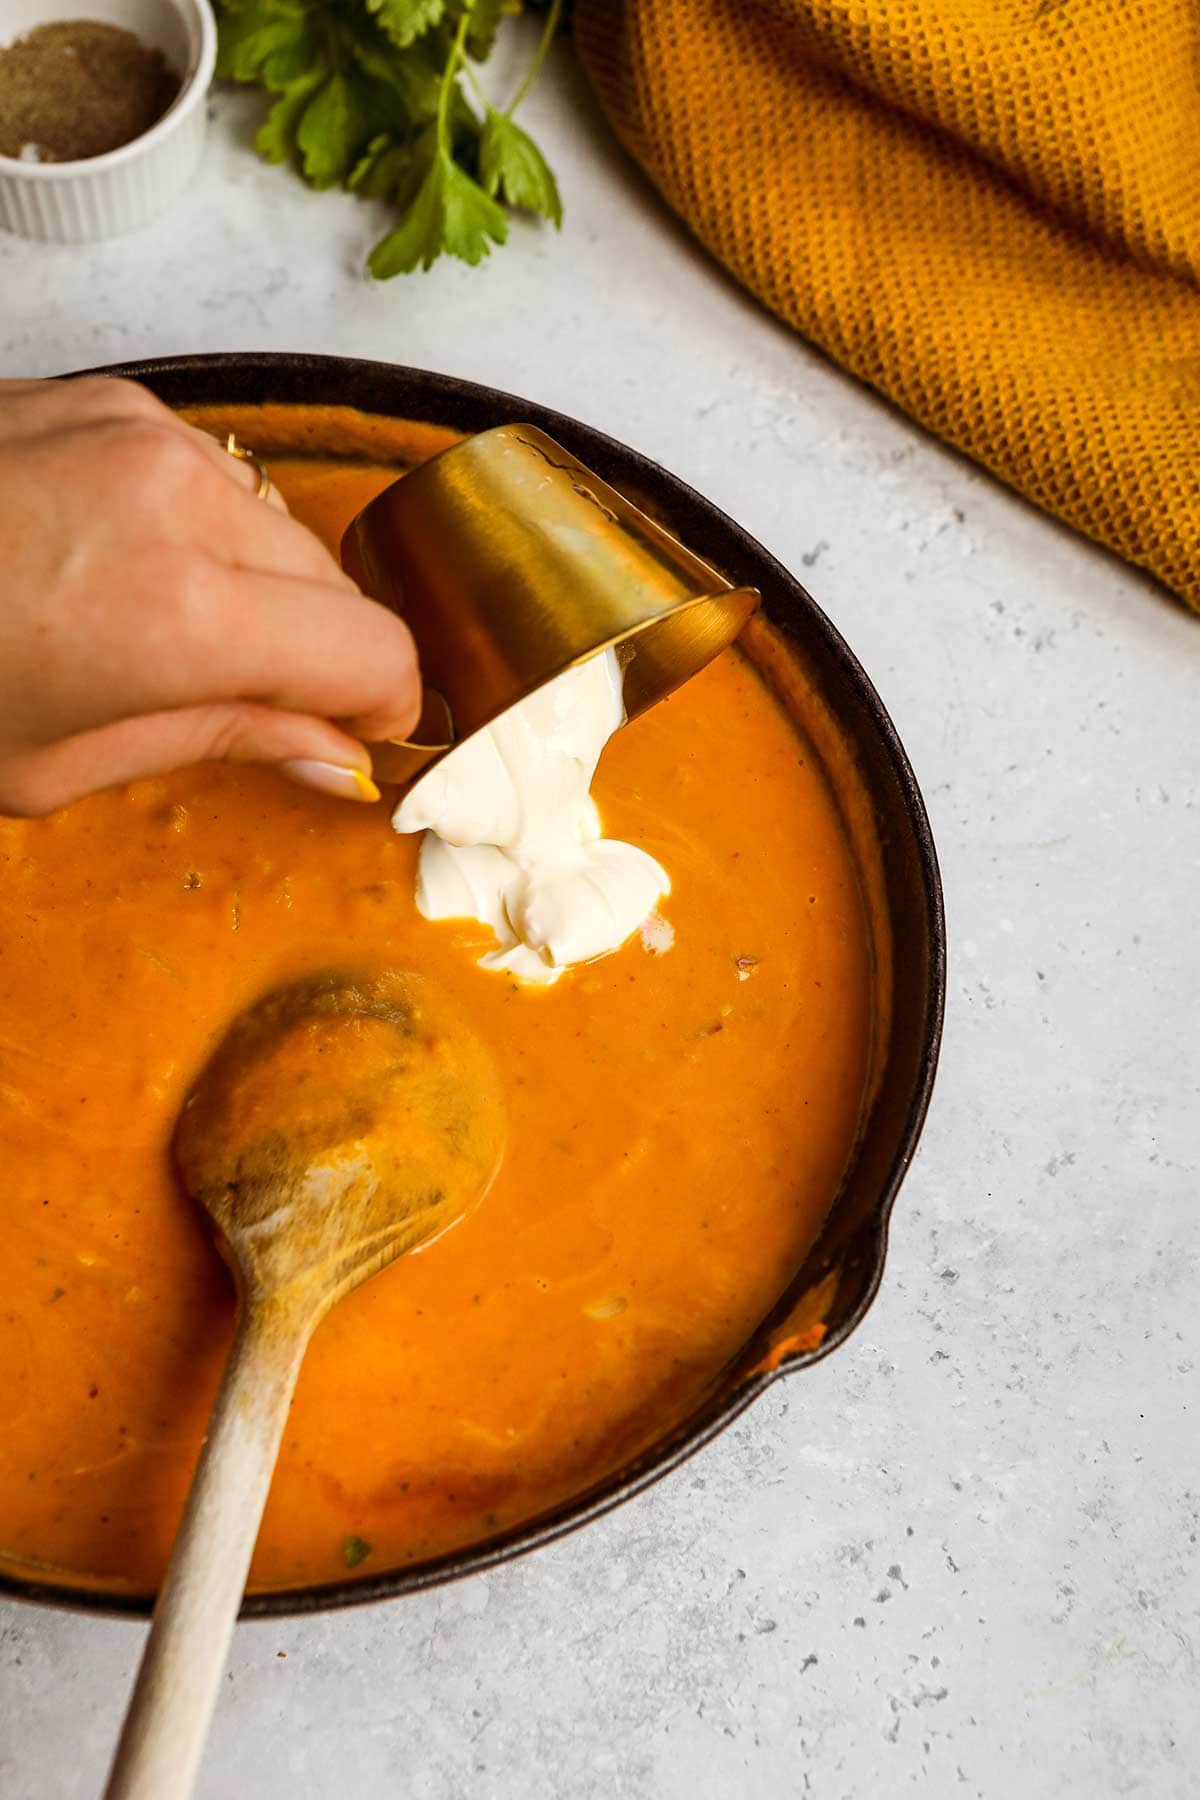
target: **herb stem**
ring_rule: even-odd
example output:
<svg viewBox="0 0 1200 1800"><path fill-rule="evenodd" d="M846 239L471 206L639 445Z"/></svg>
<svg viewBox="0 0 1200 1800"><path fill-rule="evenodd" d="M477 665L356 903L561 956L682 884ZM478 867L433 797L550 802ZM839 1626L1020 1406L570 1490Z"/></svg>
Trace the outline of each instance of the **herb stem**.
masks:
<svg viewBox="0 0 1200 1800"><path fill-rule="evenodd" d="M536 51L523 79L503 116L510 119L524 100L537 78L548 54L557 30L562 8L562 0L552 0Z"/></svg>
<svg viewBox="0 0 1200 1800"><path fill-rule="evenodd" d="M335 73L340 72L346 60L344 53L344 26L336 15L330 14L325 17L325 49L329 68Z"/></svg>
<svg viewBox="0 0 1200 1800"><path fill-rule="evenodd" d="M449 151L448 136L448 118L450 99L459 66L463 59L466 36L472 9L468 6L461 16L446 67L443 73L437 113L437 139L439 151L446 155Z"/></svg>

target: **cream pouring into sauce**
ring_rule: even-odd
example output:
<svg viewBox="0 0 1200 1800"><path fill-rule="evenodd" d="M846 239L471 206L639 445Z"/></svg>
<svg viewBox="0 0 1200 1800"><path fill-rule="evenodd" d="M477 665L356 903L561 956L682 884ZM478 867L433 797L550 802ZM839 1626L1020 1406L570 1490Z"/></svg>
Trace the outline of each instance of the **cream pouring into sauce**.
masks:
<svg viewBox="0 0 1200 1800"><path fill-rule="evenodd" d="M419 858L416 898L419 911L429 920L472 916L491 927L499 943L480 963L532 983L552 983L570 965L595 959L620 947L651 916L660 898L670 893L670 877L657 861L634 845L603 837L600 818L589 791L603 747L624 721L621 670L611 648L560 674L454 750L424 776L396 810L392 822L399 833L425 831Z"/></svg>

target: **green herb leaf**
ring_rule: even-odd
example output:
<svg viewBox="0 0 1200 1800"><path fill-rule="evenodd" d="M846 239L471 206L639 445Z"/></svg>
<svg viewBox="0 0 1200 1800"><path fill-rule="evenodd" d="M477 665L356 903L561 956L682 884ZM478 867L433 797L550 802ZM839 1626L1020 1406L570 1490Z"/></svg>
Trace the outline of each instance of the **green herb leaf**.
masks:
<svg viewBox="0 0 1200 1800"><path fill-rule="evenodd" d="M381 30L397 49L405 50L432 27L439 23L445 11L445 0L365 0L369 11L374 14Z"/></svg>
<svg viewBox="0 0 1200 1800"><path fill-rule="evenodd" d="M491 242L503 243L507 235L507 220L502 208L448 156L439 152L429 166L402 223L373 248L368 265L371 275L380 280L421 268L428 269L440 253L447 252L474 266L490 252Z"/></svg>
<svg viewBox="0 0 1200 1800"><path fill-rule="evenodd" d="M443 249L474 266L490 253L491 243L502 244L507 240L508 226L504 210L456 162L446 162L443 191Z"/></svg>
<svg viewBox="0 0 1200 1800"><path fill-rule="evenodd" d="M474 0L469 6L470 17L466 37L466 50L473 59L480 62L486 60L493 48L501 14L505 9L505 0Z"/></svg>
<svg viewBox="0 0 1200 1800"><path fill-rule="evenodd" d="M510 118L489 109L479 148L479 175L487 195L502 197L508 204L544 216L557 228L561 227L562 215L561 201L554 175L530 136Z"/></svg>
<svg viewBox="0 0 1200 1800"><path fill-rule="evenodd" d="M269 91L282 94L296 81L322 63L315 34L307 29L286 44L272 51L262 63L259 78Z"/></svg>
<svg viewBox="0 0 1200 1800"><path fill-rule="evenodd" d="M352 1569L358 1566L371 1554L373 1546L361 1537L353 1534L345 1537L342 1546L343 1558L347 1568Z"/></svg>
<svg viewBox="0 0 1200 1800"><path fill-rule="evenodd" d="M219 72L224 78L258 84L277 97L255 138L257 150L269 162L293 161L309 184L322 189L338 184L395 208L395 226L372 251L368 269L378 278L430 265L443 253L475 265L507 238L507 207L521 207L559 223L562 209L553 175L533 142L511 119L545 60L560 16L560 0L551 0L538 46L505 113L494 112L482 95L482 122L467 96L467 83L477 87L470 67L491 52L503 14L520 10L518 0L215 0L219 27Z"/></svg>
<svg viewBox="0 0 1200 1800"><path fill-rule="evenodd" d="M369 126L355 88L346 75L339 72L331 75L308 105L299 126L296 139L306 177L317 189L326 188L347 177L357 161L368 132Z"/></svg>
<svg viewBox="0 0 1200 1800"><path fill-rule="evenodd" d="M385 45L356 39L353 50L354 59L364 75L385 89L402 114L401 120L391 120L393 127L398 123L423 124L437 115L442 73L427 57L422 46L414 45L406 55L399 56Z"/></svg>
<svg viewBox="0 0 1200 1800"><path fill-rule="evenodd" d="M365 184L370 180L372 171L380 161L387 150L391 141L387 134L380 134L371 140L362 156L351 172L346 181L347 188L352 191L361 191L375 197L385 197L378 188L368 188Z"/></svg>
<svg viewBox="0 0 1200 1800"><path fill-rule="evenodd" d="M375 279L387 279L401 273L409 273L420 267L429 269L443 247L442 212L442 161L438 157L429 167L400 225L384 237L373 249L368 260L368 271Z"/></svg>
<svg viewBox="0 0 1200 1800"><path fill-rule="evenodd" d="M315 90L324 78L320 70L309 73L293 82L273 106L257 133L254 141L256 150L267 162L280 163L291 159L297 150L296 140L299 123Z"/></svg>
<svg viewBox="0 0 1200 1800"><path fill-rule="evenodd" d="M304 19L290 16L278 17L257 11L243 14L226 14L222 19L219 33L216 75L221 79L248 82L258 79L263 65L275 53L287 50L306 35Z"/></svg>
<svg viewBox="0 0 1200 1800"><path fill-rule="evenodd" d="M386 199L391 198L411 168L414 153L411 145L398 145L385 135L375 139L349 178L347 186L365 198Z"/></svg>

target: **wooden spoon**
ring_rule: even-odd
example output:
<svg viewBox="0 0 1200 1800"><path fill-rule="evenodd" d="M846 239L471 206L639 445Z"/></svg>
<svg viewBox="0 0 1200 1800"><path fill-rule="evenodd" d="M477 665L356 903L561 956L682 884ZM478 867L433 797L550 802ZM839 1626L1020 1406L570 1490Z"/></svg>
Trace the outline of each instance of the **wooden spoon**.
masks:
<svg viewBox="0 0 1200 1800"><path fill-rule="evenodd" d="M460 1220L489 1187L503 1152L506 1121L497 1072L485 1048L448 998L420 976L392 972L367 975L322 974L273 992L237 1020L184 1104L173 1145L184 1185L211 1217L240 1295L237 1331L162 1588L106 1792L109 1800L175 1800L193 1789L292 1395L311 1333L329 1308L395 1258L425 1243Z"/></svg>

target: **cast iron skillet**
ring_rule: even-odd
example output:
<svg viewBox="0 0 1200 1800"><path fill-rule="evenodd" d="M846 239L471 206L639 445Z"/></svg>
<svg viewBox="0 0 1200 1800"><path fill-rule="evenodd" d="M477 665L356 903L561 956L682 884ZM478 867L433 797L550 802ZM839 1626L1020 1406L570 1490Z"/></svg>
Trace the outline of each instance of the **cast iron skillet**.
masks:
<svg viewBox="0 0 1200 1800"><path fill-rule="evenodd" d="M583 1494L486 1542L402 1568L300 1589L250 1595L242 1611L248 1616L297 1614L407 1593L497 1565L595 1519L673 1469L727 1426L780 1375L808 1366L842 1345L868 1310L881 1281L891 1207L919 1140L935 1075L944 1003L946 941L940 880L927 815L912 769L880 698L844 641L801 584L723 513L668 472L602 433L547 409L473 383L399 366L331 356L251 353L190 356L121 365L102 372L136 377L172 405L284 403L346 405L368 412L473 431L516 420L540 426L615 487L625 490L737 583L760 588L769 620L793 643L851 750L881 850L882 896L895 949L892 1030L880 1077L854 1157L821 1235L772 1311L690 1416L630 1463ZM147 1614L152 1598L0 1576L0 1592L33 1601L119 1613ZM788 1348L789 1321L820 1317L826 1330L818 1348ZM813 1312L813 1297L832 1288L833 1299Z"/></svg>

